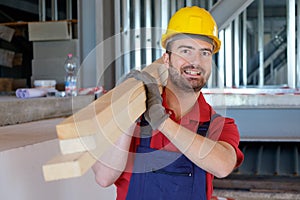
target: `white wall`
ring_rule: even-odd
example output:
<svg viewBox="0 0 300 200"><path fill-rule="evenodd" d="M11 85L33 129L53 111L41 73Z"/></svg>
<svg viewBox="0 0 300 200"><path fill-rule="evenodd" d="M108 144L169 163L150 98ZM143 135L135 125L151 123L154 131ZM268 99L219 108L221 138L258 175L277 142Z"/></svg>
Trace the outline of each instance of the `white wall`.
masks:
<svg viewBox="0 0 300 200"><path fill-rule="evenodd" d="M0 199L3 200L108 200L115 199L115 188L112 186L108 188L102 188L95 183L93 171L89 170L85 175L81 177L49 182L44 182L42 171L42 165L59 153L58 140L51 140L45 142L0 152Z"/></svg>

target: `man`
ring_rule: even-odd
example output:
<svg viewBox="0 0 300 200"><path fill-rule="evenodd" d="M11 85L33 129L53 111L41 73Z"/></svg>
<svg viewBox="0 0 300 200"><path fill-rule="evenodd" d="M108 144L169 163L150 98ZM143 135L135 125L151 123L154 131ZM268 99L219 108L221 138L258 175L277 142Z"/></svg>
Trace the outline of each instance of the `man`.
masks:
<svg viewBox="0 0 300 200"><path fill-rule="evenodd" d="M169 75L167 84L160 96L155 80L148 73L136 71L131 72L129 76L143 81L146 89L147 99L147 109L137 126L131 127L116 143L117 148L113 148L98 161L93 167L96 177L96 181L102 186L117 185L117 199L203 199L210 199L213 191L212 183L213 177L224 177L231 173L234 168L240 165L243 159L243 153L238 149L239 139L239 134L233 119L225 118L217 114L205 100L201 91L206 84L211 72L214 53L218 52L220 45L216 23L210 14L204 9L195 6L180 9L172 17L169 23L167 32L162 36L162 46L167 49L163 56L164 65L168 68Z"/></svg>

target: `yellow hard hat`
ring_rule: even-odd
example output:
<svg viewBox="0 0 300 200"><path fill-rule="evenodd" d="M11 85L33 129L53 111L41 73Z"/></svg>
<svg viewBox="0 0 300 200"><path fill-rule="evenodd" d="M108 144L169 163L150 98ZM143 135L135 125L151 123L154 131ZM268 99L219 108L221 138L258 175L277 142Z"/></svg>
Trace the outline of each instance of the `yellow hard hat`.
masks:
<svg viewBox="0 0 300 200"><path fill-rule="evenodd" d="M206 36L212 39L214 43L214 52L212 53L216 53L220 50L221 42L218 38L218 29L215 21L209 12L202 8L195 6L192 7L186 7L182 8L175 13L171 18L169 22L167 30L165 34L163 34L161 40L163 48L166 48L167 40L173 36L179 34L190 34Z"/></svg>

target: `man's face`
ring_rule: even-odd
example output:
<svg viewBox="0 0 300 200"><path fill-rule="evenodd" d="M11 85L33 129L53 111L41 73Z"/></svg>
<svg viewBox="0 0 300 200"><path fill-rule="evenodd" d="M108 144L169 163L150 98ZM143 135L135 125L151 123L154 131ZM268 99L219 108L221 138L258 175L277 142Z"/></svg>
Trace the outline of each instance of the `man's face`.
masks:
<svg viewBox="0 0 300 200"><path fill-rule="evenodd" d="M197 92L201 90L205 86L210 75L211 74L212 60L213 45L207 42L200 39L190 38L186 38L173 41L170 46L171 54L164 54L164 58L165 64L169 65L169 73L170 81L176 86L180 89L188 91L192 89L193 91Z"/></svg>

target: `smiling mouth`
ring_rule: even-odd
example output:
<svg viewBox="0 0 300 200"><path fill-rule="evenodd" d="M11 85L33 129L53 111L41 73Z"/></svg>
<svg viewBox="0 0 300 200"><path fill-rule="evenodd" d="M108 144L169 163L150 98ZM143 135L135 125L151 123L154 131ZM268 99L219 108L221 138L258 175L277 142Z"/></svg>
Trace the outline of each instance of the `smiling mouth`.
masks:
<svg viewBox="0 0 300 200"><path fill-rule="evenodd" d="M194 69L187 69L183 70L185 74L194 76L198 76L202 74L200 70Z"/></svg>

